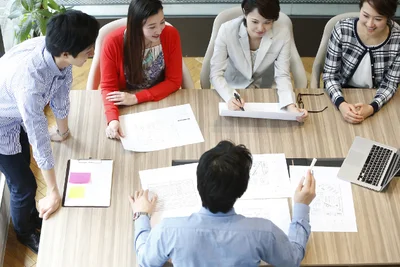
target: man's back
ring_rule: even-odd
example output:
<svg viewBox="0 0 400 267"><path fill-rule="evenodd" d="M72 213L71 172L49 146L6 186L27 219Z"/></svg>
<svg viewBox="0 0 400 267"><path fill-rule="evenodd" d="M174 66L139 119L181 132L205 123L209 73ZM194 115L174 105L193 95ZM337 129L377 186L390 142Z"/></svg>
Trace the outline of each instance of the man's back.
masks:
<svg viewBox="0 0 400 267"><path fill-rule="evenodd" d="M308 223L308 206L297 207L298 212L294 216L289 235L293 237L292 243L288 238L278 227L268 220L257 218L247 218L241 215L237 215L233 210L225 214L221 213L214 214L206 209L202 208L199 213L195 213L188 217L164 219L161 224L153 228L147 239L142 241L143 236L139 236L146 227L145 219L139 218L135 225L136 247L138 254L138 263L142 266L161 266L169 257L175 266L258 266L261 259L277 266L298 266L303 258L305 247L310 231L310 227ZM298 221L294 220L297 215Z"/></svg>

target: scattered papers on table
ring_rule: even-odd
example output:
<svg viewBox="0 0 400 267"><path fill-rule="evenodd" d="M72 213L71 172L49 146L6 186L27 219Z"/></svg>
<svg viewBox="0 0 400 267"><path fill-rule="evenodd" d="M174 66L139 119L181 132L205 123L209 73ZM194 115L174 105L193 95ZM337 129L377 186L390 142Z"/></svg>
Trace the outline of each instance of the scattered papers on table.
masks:
<svg viewBox="0 0 400 267"><path fill-rule="evenodd" d="M265 119L284 120L296 120L296 117L300 117L304 114L300 112L295 113L280 109L278 103L245 103L244 107L245 111L237 110L239 111L232 111L228 109L227 103L221 102L219 105L219 115L222 116L234 117L257 118Z"/></svg>
<svg viewBox="0 0 400 267"><path fill-rule="evenodd" d="M197 163L141 171L139 172L142 188L150 191L149 197L151 198L155 193L159 197L151 221L152 226L160 222L163 218L172 217L183 217L199 211L201 207L201 199L198 193L197 186L197 177L196 175ZM269 219L276 224L287 234L290 222L290 216L288 204L288 198L283 199L240 199L236 202L235 207L236 212L248 217L256 217ZM254 155L257 159L265 161L269 155ZM288 175L286 170L286 179L282 179L283 183L287 182L290 193L290 185ZM284 154L271 155L280 158ZM262 184L273 186L270 182ZM260 185L262 189L267 188Z"/></svg>
<svg viewBox="0 0 400 267"><path fill-rule="evenodd" d="M340 168L334 167L314 167L313 170L316 183L316 197L310 205L310 221L312 232L357 232L357 226L351 187L351 183L338 179L337 174ZM308 166L290 166L290 175L293 188L296 188L300 181L301 177L305 176Z"/></svg>
<svg viewBox="0 0 400 267"><path fill-rule="evenodd" d="M289 227L291 220L288 199L265 199L249 200L245 200L239 199L234 206L236 214L240 214L246 217L251 217L262 218L267 219L271 221L276 225L288 236Z"/></svg>
<svg viewBox="0 0 400 267"><path fill-rule="evenodd" d="M65 183L64 190L63 206L78 207L106 207L110 206L111 196L113 161L111 160L69 160L69 169Z"/></svg>
<svg viewBox="0 0 400 267"><path fill-rule="evenodd" d="M205 142L191 107L190 104L185 104L166 108L125 115L119 117L121 127L125 137L121 139L122 144L125 149L140 152L154 151L196 143Z"/></svg>
<svg viewBox="0 0 400 267"><path fill-rule="evenodd" d="M287 169L286 159L284 154L255 154L253 157L253 164L250 173L250 178L247 190L241 198L242 199L288 198L292 196L290 181Z"/></svg>

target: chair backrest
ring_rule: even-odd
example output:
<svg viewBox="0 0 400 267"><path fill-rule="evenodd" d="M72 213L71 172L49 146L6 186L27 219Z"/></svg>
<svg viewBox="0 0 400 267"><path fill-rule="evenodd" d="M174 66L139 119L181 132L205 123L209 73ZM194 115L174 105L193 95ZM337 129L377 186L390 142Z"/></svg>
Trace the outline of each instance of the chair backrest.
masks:
<svg viewBox="0 0 400 267"><path fill-rule="evenodd" d="M333 29L335 25L339 20L352 17L358 17L360 12L350 12L348 13L340 14L330 19L325 26L322 38L313 64L310 84L310 88L320 88L320 79L321 75L324 65L326 54L328 42L331 35Z"/></svg>
<svg viewBox="0 0 400 267"><path fill-rule="evenodd" d="M200 78L201 88L206 89L211 88L210 81L210 61L212 57L214 49L214 45L219 29L224 22L228 21L243 15L243 12L240 6L238 6L223 11L218 14L214 21L212 31L211 37L204 57L203 62ZM291 50L291 55L290 66L296 88L307 88L307 80L306 73L299 54L296 47L293 36L293 28L292 23L289 17L285 13L279 12L279 18L276 23L282 23L288 25L290 29L292 37ZM263 79L263 84L273 85L273 66L265 72Z"/></svg>
<svg viewBox="0 0 400 267"><path fill-rule="evenodd" d="M106 36L118 28L125 26L127 23L127 18L122 18L111 22L103 26L99 31L98 36L96 40L95 47L96 51L93 58L91 67L89 73L86 88L86 90L95 90L99 88L101 78L100 65L100 56L102 49L102 45ZM181 84L182 89L194 89L194 84L190 73L182 58L182 70L183 74L182 85ZM172 26L167 21L166 24Z"/></svg>

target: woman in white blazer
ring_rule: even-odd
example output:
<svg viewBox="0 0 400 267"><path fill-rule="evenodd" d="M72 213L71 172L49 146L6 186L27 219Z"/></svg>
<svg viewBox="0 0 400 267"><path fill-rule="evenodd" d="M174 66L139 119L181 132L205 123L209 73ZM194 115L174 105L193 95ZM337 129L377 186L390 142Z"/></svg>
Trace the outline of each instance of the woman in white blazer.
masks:
<svg viewBox="0 0 400 267"><path fill-rule="evenodd" d="M263 73L274 63L275 79L279 100L279 104L280 108L285 108L291 112L304 112L303 116L297 118L298 121L304 121L308 115L307 111L296 107L295 100L290 74L290 43L291 39L290 29L284 25L273 23L278 19L280 10L279 0L242 0L242 7L244 15L222 24L217 35L215 43L214 52L211 61L210 79L213 86L224 100L228 103L229 109L236 110L243 108L244 102L243 98L239 101L235 99L234 94L237 93L234 89L256 88L260 88Z"/></svg>

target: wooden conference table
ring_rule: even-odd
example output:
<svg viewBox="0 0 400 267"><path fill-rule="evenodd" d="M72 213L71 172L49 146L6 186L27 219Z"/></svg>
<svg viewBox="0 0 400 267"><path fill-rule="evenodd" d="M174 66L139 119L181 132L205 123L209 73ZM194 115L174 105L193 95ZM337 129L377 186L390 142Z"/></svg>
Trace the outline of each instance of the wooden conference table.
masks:
<svg viewBox="0 0 400 267"><path fill-rule="evenodd" d="M329 158L345 157L356 135L367 138L396 147L400 147L400 93L396 95L379 113L359 125L353 125L346 123L326 95L318 96L302 96L305 107L310 110L317 110L329 106L324 112L309 115L309 119L303 124L291 121L281 121L220 117L218 113L218 103L221 99L214 90L181 90L159 102L152 102L122 109L120 114L125 114L190 103L206 142L149 153L136 153L124 150L120 142L107 139L105 135L106 122L100 91L72 91L69 121L72 136L64 142L54 144L53 151L55 156L57 180L61 193L64 183L67 159L94 158L114 158L114 165L111 206L107 208L62 208L43 225L37 267L128 267L136 265L133 235L134 231L131 211L127 197L140 187L139 170L171 166L171 159L198 159L202 153L216 145L219 141L226 139L245 144L253 154L266 153L285 153L286 157ZM358 233L327 233L317 232L311 234L302 265L371 265L400 264L400 180L396 177L390 184L385 192L379 193L352 185ZM276 90L245 90L240 93L247 102L277 102ZM350 103L361 102L368 103L373 98L375 90L350 89L345 91L345 97ZM297 90L296 92L319 93L323 90Z"/></svg>

